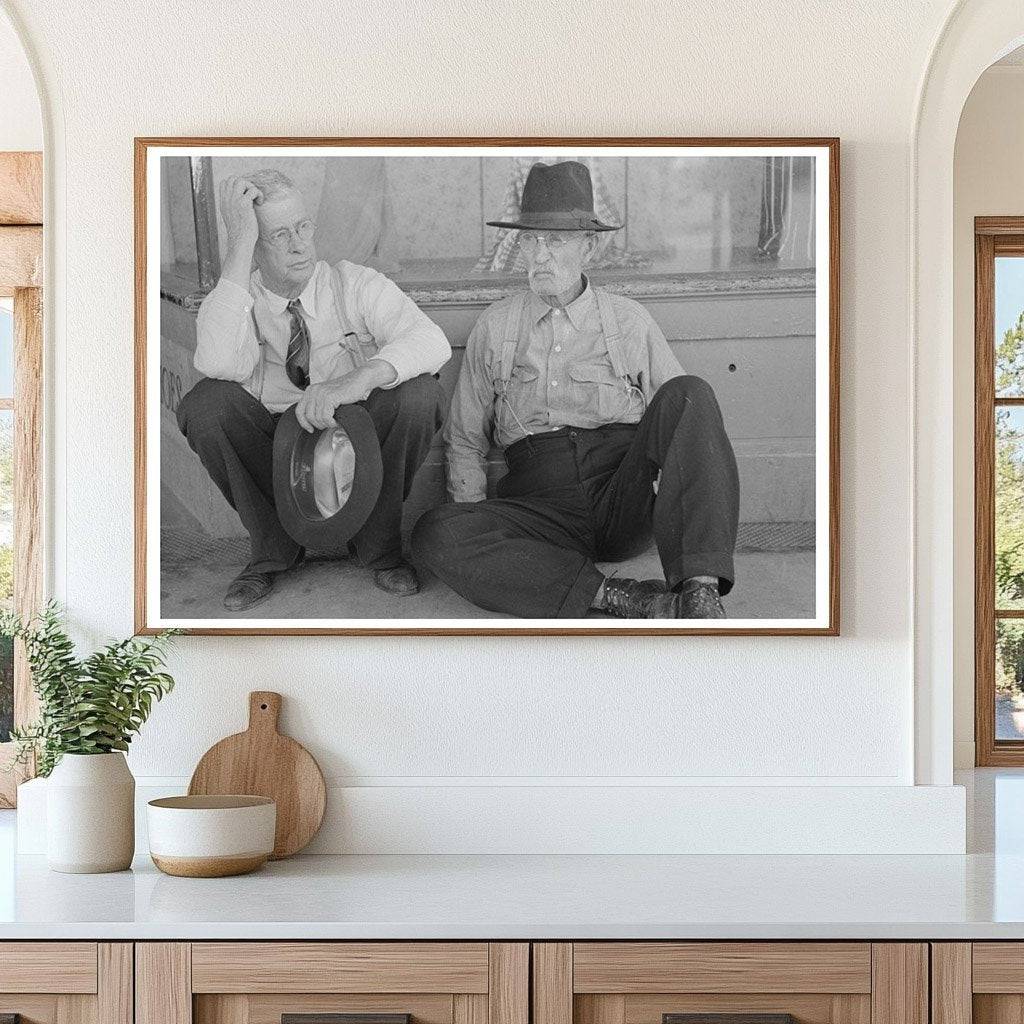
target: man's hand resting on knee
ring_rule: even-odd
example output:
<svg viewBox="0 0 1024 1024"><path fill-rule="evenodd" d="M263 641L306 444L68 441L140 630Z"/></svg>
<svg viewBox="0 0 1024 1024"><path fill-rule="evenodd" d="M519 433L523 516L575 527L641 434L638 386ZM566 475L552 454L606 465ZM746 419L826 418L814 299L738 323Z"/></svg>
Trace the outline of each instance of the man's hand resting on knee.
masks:
<svg viewBox="0 0 1024 1024"><path fill-rule="evenodd" d="M338 406L352 404L364 400L375 389L395 382L398 373L391 364L382 359L371 359L361 367L341 377L321 383L311 384L305 389L296 406L296 418L301 426L309 432L330 427L334 422L334 414Z"/></svg>

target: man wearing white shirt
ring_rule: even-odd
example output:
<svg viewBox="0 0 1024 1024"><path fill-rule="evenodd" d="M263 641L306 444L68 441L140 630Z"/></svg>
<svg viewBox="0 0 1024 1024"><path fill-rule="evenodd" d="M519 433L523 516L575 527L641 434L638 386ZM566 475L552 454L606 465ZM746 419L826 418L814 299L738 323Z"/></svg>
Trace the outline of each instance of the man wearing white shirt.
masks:
<svg viewBox="0 0 1024 1024"><path fill-rule="evenodd" d="M294 183L277 171L265 170L223 181L218 202L226 228L227 250L219 283L204 300L198 313L195 368L206 376L182 400L178 410L179 427L251 536L251 561L228 587L224 606L236 612L250 607L270 594L276 575L301 563L304 551L283 529L273 504L273 436L280 414L295 404L298 422L310 432L332 426L337 406L361 402L373 421L380 443L385 475L375 510L351 543L358 561L372 570L376 586L400 597L420 589L414 570L402 559L400 531L402 504L444 418L444 395L434 375L452 355L446 336L393 282L373 269L342 261L334 267L317 259L313 239L315 226Z"/></svg>

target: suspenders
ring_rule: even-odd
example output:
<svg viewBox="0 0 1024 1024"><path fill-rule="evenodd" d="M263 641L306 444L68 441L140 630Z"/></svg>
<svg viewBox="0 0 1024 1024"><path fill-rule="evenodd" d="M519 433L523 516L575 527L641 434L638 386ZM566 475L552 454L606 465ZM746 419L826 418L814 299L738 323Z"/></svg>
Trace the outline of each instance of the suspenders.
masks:
<svg viewBox="0 0 1024 1024"><path fill-rule="evenodd" d="M347 316L344 295L344 285L340 269L333 265L330 269L330 280L335 310L343 336L341 344L351 355L357 367L365 364L367 359L359 344L358 337ZM265 354L267 342L257 322L254 302L250 309L250 314L259 347L259 359L255 384L256 398L261 401L265 374Z"/></svg>
<svg viewBox="0 0 1024 1024"><path fill-rule="evenodd" d="M495 392L500 403L504 402L515 417L515 413L507 397L507 392L512 378L518 347L528 335L528 307L529 293L521 292L515 295L510 303L504 326L504 338L501 347L499 379L495 383ZM615 376L622 380L628 391L644 396L630 376L619 325L611 298L607 293L594 288L604 341Z"/></svg>

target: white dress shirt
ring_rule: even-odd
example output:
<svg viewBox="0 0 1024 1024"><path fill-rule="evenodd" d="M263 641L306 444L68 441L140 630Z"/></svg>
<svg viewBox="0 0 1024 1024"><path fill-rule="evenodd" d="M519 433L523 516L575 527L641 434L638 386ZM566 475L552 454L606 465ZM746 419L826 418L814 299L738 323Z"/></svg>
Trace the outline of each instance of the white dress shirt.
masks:
<svg viewBox="0 0 1024 1024"><path fill-rule="evenodd" d="M373 358L385 360L398 373L390 388L421 374L437 372L451 357L451 348L442 330L390 279L373 269L344 261L339 262L346 317L352 334L348 336L337 311L330 264L320 260L299 299L310 337L309 379L312 385L341 377ZM249 291L223 278L202 302L197 317L197 346L193 362L198 371L208 377L239 382L272 412L282 412L298 401L303 392L289 380L285 368L291 322L287 299L265 288L258 270L251 275Z"/></svg>

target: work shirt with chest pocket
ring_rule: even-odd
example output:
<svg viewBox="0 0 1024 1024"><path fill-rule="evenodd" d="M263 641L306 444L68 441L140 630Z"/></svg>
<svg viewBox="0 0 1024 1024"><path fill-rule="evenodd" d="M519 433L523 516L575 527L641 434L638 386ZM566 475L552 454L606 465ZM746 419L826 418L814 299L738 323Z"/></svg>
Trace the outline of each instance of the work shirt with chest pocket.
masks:
<svg viewBox="0 0 1024 1024"><path fill-rule="evenodd" d="M660 328L639 302L594 288L588 282L582 294L564 309L554 309L530 291L497 302L482 313L470 335L445 431L448 491L456 502L482 501L486 496L486 458L492 443L503 449L526 436L567 427L594 428L614 423L637 424L660 385L683 373ZM606 335L611 335L612 356Z"/></svg>

